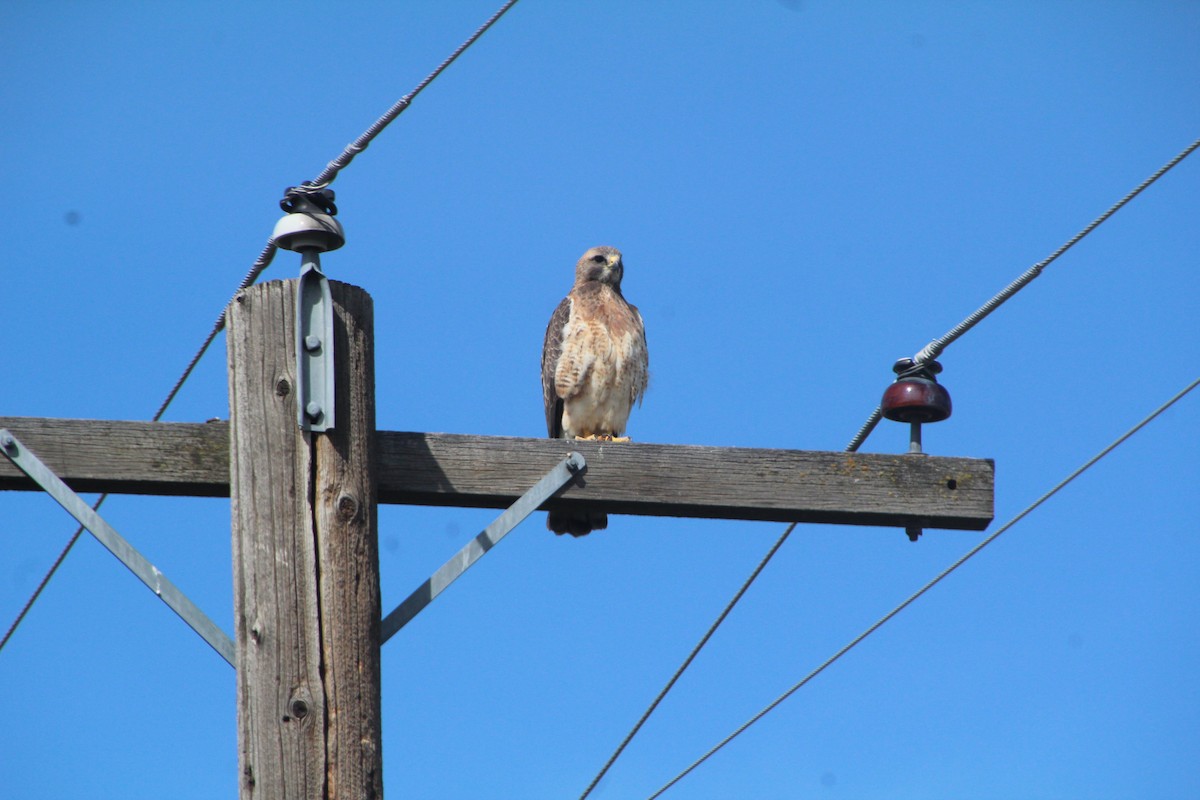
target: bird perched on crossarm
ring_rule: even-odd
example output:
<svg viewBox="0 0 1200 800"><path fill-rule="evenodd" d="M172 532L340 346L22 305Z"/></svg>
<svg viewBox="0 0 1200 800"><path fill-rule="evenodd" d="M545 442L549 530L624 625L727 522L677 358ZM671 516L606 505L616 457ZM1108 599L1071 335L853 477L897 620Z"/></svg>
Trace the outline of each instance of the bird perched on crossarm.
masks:
<svg viewBox="0 0 1200 800"><path fill-rule="evenodd" d="M637 308L624 299L621 288L624 267L621 252L614 247L602 246L589 249L576 264L574 286L554 311L546 331L542 356L542 386L548 434L551 438L621 441L633 403L640 403L648 382L648 355L643 320ZM549 512L546 526L555 533L579 536L607 527L607 514L596 512Z"/></svg>

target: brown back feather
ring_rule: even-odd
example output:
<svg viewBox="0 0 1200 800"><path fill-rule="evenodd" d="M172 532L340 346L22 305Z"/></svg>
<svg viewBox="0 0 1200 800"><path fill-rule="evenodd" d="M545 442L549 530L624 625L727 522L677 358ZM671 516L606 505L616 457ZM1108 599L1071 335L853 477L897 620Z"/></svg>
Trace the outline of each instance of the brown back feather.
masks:
<svg viewBox="0 0 1200 800"><path fill-rule="evenodd" d="M555 375L556 367L562 353L562 343L563 329L569 319L571 311L571 297L562 300L553 313L547 327L541 359L543 398L548 434L549 438L562 438L562 422L563 400L557 396L555 388Z"/></svg>

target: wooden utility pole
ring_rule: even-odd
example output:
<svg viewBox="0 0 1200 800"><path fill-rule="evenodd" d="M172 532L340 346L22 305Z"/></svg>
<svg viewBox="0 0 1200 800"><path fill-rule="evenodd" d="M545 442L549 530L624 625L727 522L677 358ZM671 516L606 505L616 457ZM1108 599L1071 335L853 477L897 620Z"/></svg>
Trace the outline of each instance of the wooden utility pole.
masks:
<svg viewBox="0 0 1200 800"><path fill-rule="evenodd" d="M382 797L379 599L377 502L507 508L574 450L586 460L586 468L543 504L545 510L592 509L611 513L983 530L993 517L994 466L989 459L595 442L375 431L372 302L360 288L332 282L336 425L324 433L303 430L298 423L295 315L297 280L256 285L238 294L226 314L231 421L176 423L0 417L0 428L7 430L73 491L232 497L240 800L375 800ZM0 490L39 490L39 484L7 458L0 458Z"/></svg>
<svg viewBox="0 0 1200 800"><path fill-rule="evenodd" d="M377 548L373 319L371 297L358 287L330 282L335 311L336 428L324 433L306 432L297 425L295 315L297 281L261 283L238 294L227 313L230 400L229 483L232 502L240 794L242 800L320 800L379 798L382 792L379 620L381 616Z"/></svg>

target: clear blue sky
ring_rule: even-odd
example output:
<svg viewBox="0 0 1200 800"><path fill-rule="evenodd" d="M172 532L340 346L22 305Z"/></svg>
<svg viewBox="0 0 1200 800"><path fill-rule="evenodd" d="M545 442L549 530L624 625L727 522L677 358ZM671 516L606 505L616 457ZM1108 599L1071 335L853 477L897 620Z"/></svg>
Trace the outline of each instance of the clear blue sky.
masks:
<svg viewBox="0 0 1200 800"><path fill-rule="evenodd" d="M545 324L586 247L612 243L626 253L626 293L647 318L653 382L629 429L637 441L841 450L877 403L896 357L914 354L1200 136L1200 2L839 3L828 0L664 3L523 0L335 181L348 246L323 260L329 276L363 286L375 297L380 428L528 436L544 434L537 361ZM0 148L5 166L1 415L148 420L267 240L283 188L310 178L489 15L499 3L7 2L0 4ZM1200 641L1196 635L1200 398L1190 396L666 794L673 798L1188 798L1200 796ZM576 541L550 536L537 514L383 650L385 788L388 797L576 798L783 528L776 524L614 516L607 532ZM956 415L925 433L931 453L995 458L997 526L1198 375L1200 155L1193 155L942 356ZM237 792L234 673L90 538L84 538L1 656L0 793L11 798L230 798ZM599 788L596 798L643 798L986 535L930 530L916 545L891 529L801 526ZM229 632L233 630L228 500L121 497L109 500L103 514ZM492 511L386 507L380 512L383 604L395 604L492 518ZM47 496L0 495L0 623L6 628L75 525ZM169 412L170 421L228 416L223 340L218 340ZM903 452L907 431L885 422L863 449ZM263 279L294 278L299 260L283 253Z"/></svg>

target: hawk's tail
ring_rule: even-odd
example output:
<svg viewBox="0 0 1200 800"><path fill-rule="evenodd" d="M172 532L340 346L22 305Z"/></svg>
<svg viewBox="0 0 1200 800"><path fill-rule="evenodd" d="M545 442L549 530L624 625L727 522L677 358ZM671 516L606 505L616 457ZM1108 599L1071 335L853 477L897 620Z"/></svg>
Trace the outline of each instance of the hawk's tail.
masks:
<svg viewBox="0 0 1200 800"><path fill-rule="evenodd" d="M594 530L601 530L607 528L608 520L607 513L597 512L553 512L548 512L547 521L548 529L559 535L568 533L577 537L586 535Z"/></svg>

